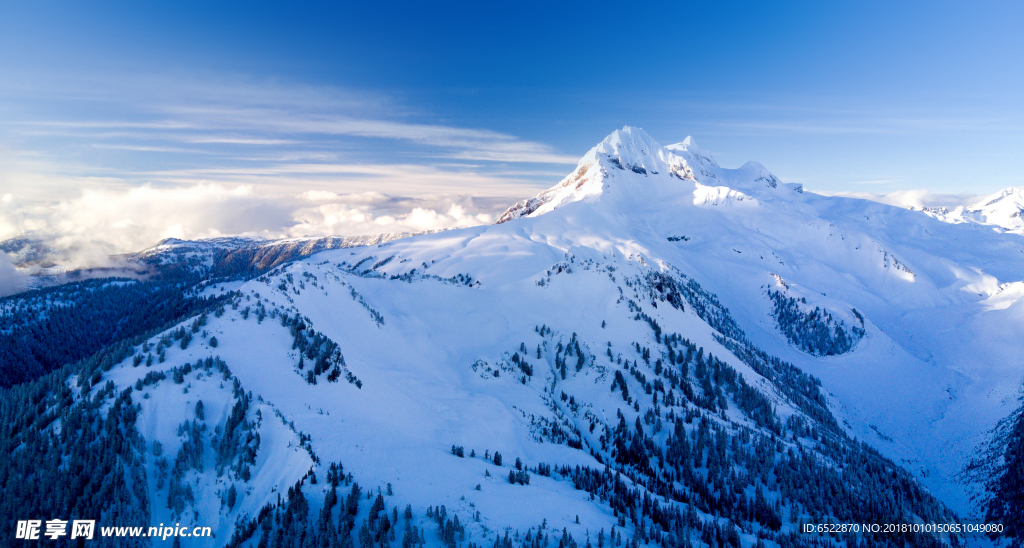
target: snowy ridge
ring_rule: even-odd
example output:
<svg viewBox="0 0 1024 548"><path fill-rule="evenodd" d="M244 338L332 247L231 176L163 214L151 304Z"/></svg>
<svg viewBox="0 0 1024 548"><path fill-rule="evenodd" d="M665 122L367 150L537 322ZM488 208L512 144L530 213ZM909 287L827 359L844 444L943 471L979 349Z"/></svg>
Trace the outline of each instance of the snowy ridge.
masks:
<svg viewBox="0 0 1024 548"><path fill-rule="evenodd" d="M142 279L190 277L229 277L251 275L289 261L330 249L338 249L378 244L415 235L411 233L383 233L374 235L352 236L305 237L272 240L258 237L224 237L196 240L166 239L146 250L109 257L110 266L69 270L51 263L53 251L44 242L27 238L17 238L0 242L0 251L9 251L21 267L38 267L30 280L29 289L39 289L82 280L111 277Z"/></svg>
<svg viewBox="0 0 1024 548"><path fill-rule="evenodd" d="M1011 187L991 195L969 206L959 206L952 210L945 208L924 208L924 212L942 221L955 224L966 223L995 226L1017 234L1024 234L1024 188Z"/></svg>
<svg viewBox="0 0 1024 548"><path fill-rule="evenodd" d="M245 268L256 270L271 268L285 262L326 250L380 244L413 235L408 233L386 233L375 235L340 237L335 236L296 238L276 240L269 240L262 238L230 237L188 241L175 239L167 239L144 251L123 256L125 261L142 263L151 267L173 266L178 267L184 266L194 274L204 274L215 273L222 276L230 273L222 271L233 268Z"/></svg>

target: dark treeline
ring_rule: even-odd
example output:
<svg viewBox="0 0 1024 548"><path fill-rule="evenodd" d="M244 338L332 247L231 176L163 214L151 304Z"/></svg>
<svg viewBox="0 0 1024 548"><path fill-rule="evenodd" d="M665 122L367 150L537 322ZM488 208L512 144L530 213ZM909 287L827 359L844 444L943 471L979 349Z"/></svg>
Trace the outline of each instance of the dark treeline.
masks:
<svg viewBox="0 0 1024 548"><path fill-rule="evenodd" d="M351 474L345 474L343 466L339 463L330 463L327 475L328 486L323 505L317 513L313 511L303 491L303 485L309 479L311 484L316 484L315 475L308 474L293 486L288 487L286 498L278 497L277 503L265 505L256 517L238 522L232 538L224 545L230 548L236 548L248 542L259 548L354 548L353 535L356 524L355 520L363 494L359 484L354 482ZM361 539L367 536L385 541L394 540L394 532L385 510L382 496L378 495L359 533ZM351 486L347 494L338 489ZM411 509L407 509L407 515L411 516ZM394 511L397 517L397 507Z"/></svg>
<svg viewBox="0 0 1024 548"><path fill-rule="evenodd" d="M297 367L305 376L306 381L310 384L317 384L317 379L326 373L326 379L330 382L337 382L344 372L346 381L361 388L363 383L349 371L339 346L335 341L313 329L311 324L307 318L301 317L297 312L294 316L290 316L285 312L281 312L281 325L288 328L293 338L292 350L298 350L300 355ZM272 316L277 314L277 310L273 310Z"/></svg>
<svg viewBox="0 0 1024 548"><path fill-rule="evenodd" d="M144 462L145 442L134 425L141 406L133 400L133 393L168 378L164 371L151 371L133 386L117 393L112 382L101 384L103 373L135 354L137 367L142 356L137 350L148 338L171 326L166 324L129 336L129 330L122 331L122 337L79 361L62 365L49 372L16 385L0 389L0 515L10 519L76 519L97 520L97 526L135 526L149 523L149 496ZM228 380L230 373L219 359L209 358L194 366L208 370L216 366ZM190 363L169 372L176 383L194 369ZM51 543L56 546L78 546L80 541L63 537ZM141 546L147 543L119 538L117 546ZM195 299L209 308L217 305L215 301ZM13 527L1 534L14 537ZM128 286L142 285L131 281Z"/></svg>
<svg viewBox="0 0 1024 548"><path fill-rule="evenodd" d="M399 541L402 548L423 548L427 543L428 527L437 529L428 532L445 548L482 548L471 541L466 546L466 529L464 523L455 512L449 513L444 505L428 506L425 516L432 524L416 525L412 505L406 505L402 511L397 505L389 509L383 493L364 492L351 474L345 475L342 463L331 463L328 470L324 502L318 511L312 508L304 490L316 485L315 476L309 474L287 490L287 496L278 498L277 503L265 505L255 518L240 521L233 536L227 544L227 548L236 548L246 543L261 548L356 548L397 548ZM356 521L362 500L373 500L365 518L358 525ZM505 547L499 535L494 548ZM389 484L387 496L393 495ZM307 479L311 485L305 486Z"/></svg>
<svg viewBox="0 0 1024 548"><path fill-rule="evenodd" d="M645 284L651 297L667 302L680 311L684 310L683 302L690 304L698 315L706 322L720 333L728 337L740 340L746 338L742 330L732 317L728 310L719 300L716 295L706 290L695 280L679 273L686 281L685 283L666 273L652 271L646 275L645 280L636 282ZM632 284L627 279L627 286Z"/></svg>
<svg viewBox="0 0 1024 548"><path fill-rule="evenodd" d="M75 370L98 370L106 363L116 363L131 354L121 345L115 345L96 354L87 361L63 368L17 386L0 390L0 515L12 522L16 519L76 519L97 520L105 526L131 526L149 523L148 492L143 461L144 441L134 426L139 407L133 402L132 387L116 394L110 381L99 390L83 390L83 396L76 398L67 380ZM71 541L67 536L48 543L54 546L78 546L79 540ZM15 545L13 525L0 534L9 539L3 545ZM143 546L143 539L119 539L121 546Z"/></svg>
<svg viewBox="0 0 1024 548"><path fill-rule="evenodd" d="M106 279L77 282L0 299L0 318L4 319L0 332L0 387L7 387L37 378L64 365L79 361L111 344L183 319L212 304L214 299L198 297L190 290L196 282L150 282Z"/></svg>
<svg viewBox="0 0 1024 548"><path fill-rule="evenodd" d="M855 309L853 312L859 320L860 325L854 325L848 329L843 320L836 320L831 313L818 307L808 311L803 309L801 305L806 305L806 299L799 299L788 297L779 291L769 290L768 295L773 303L772 315L776 320L780 330L790 342L805 352L815 356L829 356L843 354L850 351L854 345L864 334L863 318Z"/></svg>
<svg viewBox="0 0 1024 548"><path fill-rule="evenodd" d="M1019 408L999 422L986 449L979 458L969 464L966 471L967 479L984 485L986 498L983 502L986 522L1003 524L1005 531L1005 536L1011 539L1011 548L1019 548L1024 545L1024 397Z"/></svg>

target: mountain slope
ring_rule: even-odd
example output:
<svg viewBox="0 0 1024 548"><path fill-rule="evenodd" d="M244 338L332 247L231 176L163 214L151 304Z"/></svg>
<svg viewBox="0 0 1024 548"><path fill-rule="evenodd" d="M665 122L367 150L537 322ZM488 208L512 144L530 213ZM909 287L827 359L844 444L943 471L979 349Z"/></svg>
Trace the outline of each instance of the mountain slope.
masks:
<svg viewBox="0 0 1024 548"><path fill-rule="evenodd" d="M534 272L524 278L500 269L487 273L463 263L482 250L459 257L492 230L483 229L448 242L456 257L435 260L416 253L389 261L394 245L318 255L314 261L294 264L243 286L234 306L179 334L172 331L136 356L165 356L149 367L127 363L102 375L119 387L134 387L142 399L137 428L147 440L159 440L169 455L189 441L180 427L201 399L208 431L226 424L232 392L217 371L207 375L201 361L214 354L224 360L239 388L263 406L259 442L251 482L230 471L214 477L212 462L189 483L197 487L184 505L203 517L220 516L219 531L228 532L239 515L256 516L274 485L294 483L338 460L365 486L395 487L388 504L411 504L419 517L427 506L443 504L450 514L480 517L467 525L471 539L485 539L508 526L523 532L547 522L582 539L588 531L619 529L640 542L674 543L667 537L724 514L753 543L753 533L785 542L774 530L792 531L789 515L853 517L880 514L896 519L917 515L934 522L951 519L947 511L890 462L845 437L813 380L784 364L756 355L715 298L677 272L663 273L644 264L584 250L552 259L534 252ZM154 521L189 520L173 511L178 499L151 479ZM278 415L300 439L309 435L309 445L293 444L289 450L262 429ZM230 483L245 487L233 511L226 511L222 496ZM171 366L181 371L149 386L144 381L154 369ZM529 485L518 485L514 462L521 459L532 478ZM858 470L856 476L830 478L832 462ZM817 489L794 489L805 473L820 478ZM386 267L403 260L424 270L389 273ZM644 506L644 495L661 499L664 515ZM514 225L507 225L511 238L495 238L503 246L516 241ZM446 269L456 265L479 272L479 277ZM607 463L621 474L600 478ZM733 356L723 344L738 348L747 360ZM502 452L504 463L479 457ZM521 239L520 243L537 251L544 245ZM324 494L308 484L311 501ZM586 489L604 502L587 503ZM733 483L744 493L739 504Z"/></svg>

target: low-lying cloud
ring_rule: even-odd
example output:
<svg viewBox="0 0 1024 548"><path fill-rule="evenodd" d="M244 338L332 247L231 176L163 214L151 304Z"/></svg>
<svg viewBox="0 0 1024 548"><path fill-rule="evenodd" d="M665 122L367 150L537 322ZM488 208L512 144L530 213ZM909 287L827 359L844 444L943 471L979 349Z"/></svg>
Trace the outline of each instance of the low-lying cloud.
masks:
<svg viewBox="0 0 1024 548"><path fill-rule="evenodd" d="M27 278L26 273L16 268L6 253L0 251L0 297L17 293L23 290L27 287Z"/></svg>
<svg viewBox="0 0 1024 548"><path fill-rule="evenodd" d="M295 194L260 186L199 183L170 187L147 185L120 190L86 189L75 197L51 203L22 206L8 196L0 204L0 240L25 236L36 242L34 255L14 253L0 264L1 287L9 293L23 286L11 262L21 265L21 275L54 266L65 269L112 266L111 256L145 249L166 238L199 239L231 235L255 236L270 239L334 235L346 236L431 231L472 226L493 222L499 212L519 197L475 197L459 195L398 196L375 192L345 194L316 190Z"/></svg>
<svg viewBox="0 0 1024 548"><path fill-rule="evenodd" d="M951 209L960 206L966 206L977 202L982 196L977 194L969 193L952 194L944 193L935 193L925 189L918 189L914 190L901 190L888 193L855 192L849 191L821 191L815 190L816 193L828 196L836 196L863 199L904 208L912 208L916 209L945 207Z"/></svg>

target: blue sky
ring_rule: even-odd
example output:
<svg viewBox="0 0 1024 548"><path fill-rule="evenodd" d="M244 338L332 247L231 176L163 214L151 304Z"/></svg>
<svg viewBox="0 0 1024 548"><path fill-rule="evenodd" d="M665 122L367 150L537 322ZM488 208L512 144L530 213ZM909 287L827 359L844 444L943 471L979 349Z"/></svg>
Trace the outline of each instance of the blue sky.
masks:
<svg viewBox="0 0 1024 548"><path fill-rule="evenodd" d="M508 203L556 183L583 153L613 130L627 124L641 127L665 145L691 135L727 168L757 159L783 179L826 192L881 193L922 188L938 194L981 194L1024 183L1024 36L1021 4L846 2L500 3L365 2L345 4L8 2L0 27L0 239L28 231L48 234L94 233L113 249L134 248L166 235L197 237L240 232L271 236L439 228L481 222Z"/></svg>

